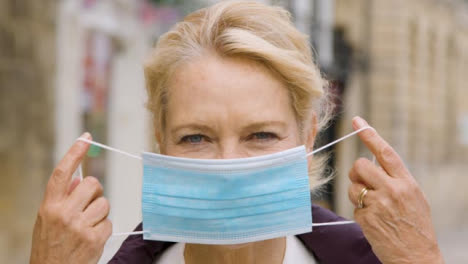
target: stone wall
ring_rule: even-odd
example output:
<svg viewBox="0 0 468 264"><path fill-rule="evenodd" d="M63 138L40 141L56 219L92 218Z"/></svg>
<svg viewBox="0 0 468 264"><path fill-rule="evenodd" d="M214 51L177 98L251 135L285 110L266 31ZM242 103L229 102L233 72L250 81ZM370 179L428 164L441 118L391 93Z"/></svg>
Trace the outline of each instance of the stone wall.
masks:
<svg viewBox="0 0 468 264"><path fill-rule="evenodd" d="M37 208L41 199L44 187L52 168L52 153L54 141L53 105L54 85L55 41L55 1L51 0L38 1L28 0L1 0L0 5L0 169L1 173L0 196L0 263L27 263L29 258L30 238Z"/></svg>
<svg viewBox="0 0 468 264"><path fill-rule="evenodd" d="M468 72L468 23L462 12L467 13L465 6L460 5L461 1L421 0L406 1L402 0L336 0L336 25L343 28L354 51L353 69L346 91L344 114L340 127L341 135L351 131L350 120L355 115L364 116L392 144L403 157L427 194L433 208L435 224L442 238L457 243L451 233L462 229L468 231L468 197L464 189L468 180L461 172L467 171L468 147L460 141L460 124L468 115L468 91L463 79ZM53 167L54 133L54 110L57 0L0 0L0 169L2 173L0 191L0 263L28 263L30 238L36 213L46 182ZM352 216L352 208L347 197L347 171L358 155L370 156L356 138L339 144L337 152L338 176L336 191L338 213ZM457 249L454 244L446 243L442 247ZM452 259L446 263L462 263Z"/></svg>
<svg viewBox="0 0 468 264"><path fill-rule="evenodd" d="M360 0L354 1L336 0L336 25L344 29L347 38L354 50L354 64L344 100L345 108L340 133L345 134L351 130L350 122L353 115L360 115L366 118L396 149L401 155L427 195L432 207L434 222L440 236L468 229L468 197L465 190L468 180L464 172L468 169L468 146L463 144L462 135L468 132L460 130L462 121L468 114L468 91L464 79L468 72L468 25L466 17L468 8L463 1L419 0L410 1L398 0ZM356 158L361 155L370 157L370 153L355 139L339 146L338 157L337 206L339 213L352 217L353 208L347 200L347 172ZM462 263L452 258L448 263ZM458 251L466 261L468 255Z"/></svg>

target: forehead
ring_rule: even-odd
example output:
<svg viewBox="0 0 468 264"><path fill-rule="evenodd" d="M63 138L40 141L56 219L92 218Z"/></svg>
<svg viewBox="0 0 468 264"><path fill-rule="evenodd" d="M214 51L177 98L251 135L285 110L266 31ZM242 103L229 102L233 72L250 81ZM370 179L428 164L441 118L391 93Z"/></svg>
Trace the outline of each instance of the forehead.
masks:
<svg viewBox="0 0 468 264"><path fill-rule="evenodd" d="M202 58L195 59L179 67L174 74L170 82L166 121L166 125L180 125L186 122L203 122L223 125L224 122L243 124L251 122L276 121L289 121L295 117L290 102L289 93L283 83L273 73L260 63L243 58L222 58L215 56L207 56Z"/></svg>

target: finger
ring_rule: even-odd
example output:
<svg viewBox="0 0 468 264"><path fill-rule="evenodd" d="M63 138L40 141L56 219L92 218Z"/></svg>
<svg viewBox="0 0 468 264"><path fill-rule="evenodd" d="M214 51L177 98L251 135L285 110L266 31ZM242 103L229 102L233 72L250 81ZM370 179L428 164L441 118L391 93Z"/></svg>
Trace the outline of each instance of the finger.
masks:
<svg viewBox="0 0 468 264"><path fill-rule="evenodd" d="M78 178L76 178L72 180L72 184L71 182L67 195L68 193L68 195L71 194L73 190L77 187L80 182L80 179Z"/></svg>
<svg viewBox="0 0 468 264"><path fill-rule="evenodd" d="M364 188L368 188L367 194L363 197L363 201L364 207L369 206L371 205L373 200L372 198L375 194L375 191L360 183L354 183L349 186L348 191L348 196L351 202L357 207L358 205L358 200L361 193Z"/></svg>
<svg viewBox="0 0 468 264"><path fill-rule="evenodd" d="M82 215L84 219L88 226L94 226L100 222L108 216L110 210L110 206L108 200L105 198L101 196L92 201L85 210Z"/></svg>
<svg viewBox="0 0 468 264"><path fill-rule="evenodd" d="M403 162L399 156L391 146L383 139L379 135L375 130L371 129L367 129L359 133L359 136L363 142L370 150L376 157L379 163L388 174L393 177L404 177L408 175L408 172ZM356 130L366 126L369 126L365 120L359 117L355 117L353 120L353 126Z"/></svg>
<svg viewBox="0 0 468 264"><path fill-rule="evenodd" d="M103 190L102 186L96 178L91 176L89 176L84 178L71 194L67 197L67 203L71 210L84 211L87 206L94 200L98 197L102 196Z"/></svg>
<svg viewBox="0 0 468 264"><path fill-rule="evenodd" d="M112 222L108 219L104 219L93 227L93 232L95 232L99 235L100 241L103 245L106 242L111 235L112 233Z"/></svg>
<svg viewBox="0 0 468 264"><path fill-rule="evenodd" d="M349 173L349 177L352 183L362 183L367 186L373 189L379 189L387 184L388 176L384 170L377 166L367 159L363 158L359 158L353 165Z"/></svg>
<svg viewBox="0 0 468 264"><path fill-rule="evenodd" d="M80 141L76 141L68 151L60 162L54 170L48 182L45 194L45 199L55 199L59 200L66 196L69 189L70 184L73 172L75 171L81 161L88 150L89 144L85 142ZM86 132L80 137L91 139L91 135Z"/></svg>

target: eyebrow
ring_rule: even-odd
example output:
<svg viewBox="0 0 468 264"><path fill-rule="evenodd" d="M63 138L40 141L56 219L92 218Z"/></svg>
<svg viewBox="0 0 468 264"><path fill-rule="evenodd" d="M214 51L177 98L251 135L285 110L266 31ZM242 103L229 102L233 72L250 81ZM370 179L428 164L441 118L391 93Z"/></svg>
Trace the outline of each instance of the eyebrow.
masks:
<svg viewBox="0 0 468 264"><path fill-rule="evenodd" d="M257 122L247 125L241 129L245 131L260 130L265 127L272 126L278 126L282 128L280 129L285 129L287 126L286 122L280 121L263 121L261 122Z"/></svg>
<svg viewBox="0 0 468 264"><path fill-rule="evenodd" d="M184 129L191 129L195 130L206 131L212 133L214 132L212 128L210 126L197 124L198 123L187 123L189 124L185 124L177 126L174 128L170 130L171 134L173 134L178 131Z"/></svg>
<svg viewBox="0 0 468 264"><path fill-rule="evenodd" d="M278 126L282 129L288 128L286 122L280 121L262 121L260 122L254 122L248 125L241 128L241 131L245 131L260 130L265 127L272 126ZM189 124L185 124L177 126L169 131L173 134L178 131L182 129L190 129L202 131L211 133L215 133L212 127L206 125L202 125L197 123L187 123Z"/></svg>

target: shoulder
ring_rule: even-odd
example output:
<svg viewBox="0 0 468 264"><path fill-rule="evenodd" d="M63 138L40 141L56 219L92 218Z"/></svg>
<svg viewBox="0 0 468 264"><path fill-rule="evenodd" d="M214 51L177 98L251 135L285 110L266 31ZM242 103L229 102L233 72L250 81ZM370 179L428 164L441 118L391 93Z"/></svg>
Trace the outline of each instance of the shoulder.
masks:
<svg viewBox="0 0 468 264"><path fill-rule="evenodd" d="M312 232L303 234L297 236L308 250L314 254L316 260L320 263L361 263L368 264L380 262L374 254L371 247L364 236L360 227L355 223L350 225L346 225L319 227L315 228ZM146 263L151 264L157 259L174 243L170 242L143 240L142 235L135 235L126 239L119 250L109 263L113 264L136 263ZM345 219L338 216L332 212L316 205L312 205L312 218L314 223L339 221ZM141 223L134 231L141 231Z"/></svg>
<svg viewBox="0 0 468 264"><path fill-rule="evenodd" d="M122 244L120 248L114 256L107 264L125 264L132 263L147 264L151 264L169 247L174 244L173 242L155 241L147 240L143 240L142 235L134 235L128 237ZM142 231L142 224L140 223L135 229L134 231Z"/></svg>
<svg viewBox="0 0 468 264"><path fill-rule="evenodd" d="M362 232L361 228L356 224L350 224L348 225L343 225L315 227L312 232L303 234L297 236L309 251L313 252L318 262L323 263L381 263L374 254L370 245ZM316 205L312 205L312 218L314 223L341 221L345 219L328 210ZM340 254L335 253L340 252Z"/></svg>

